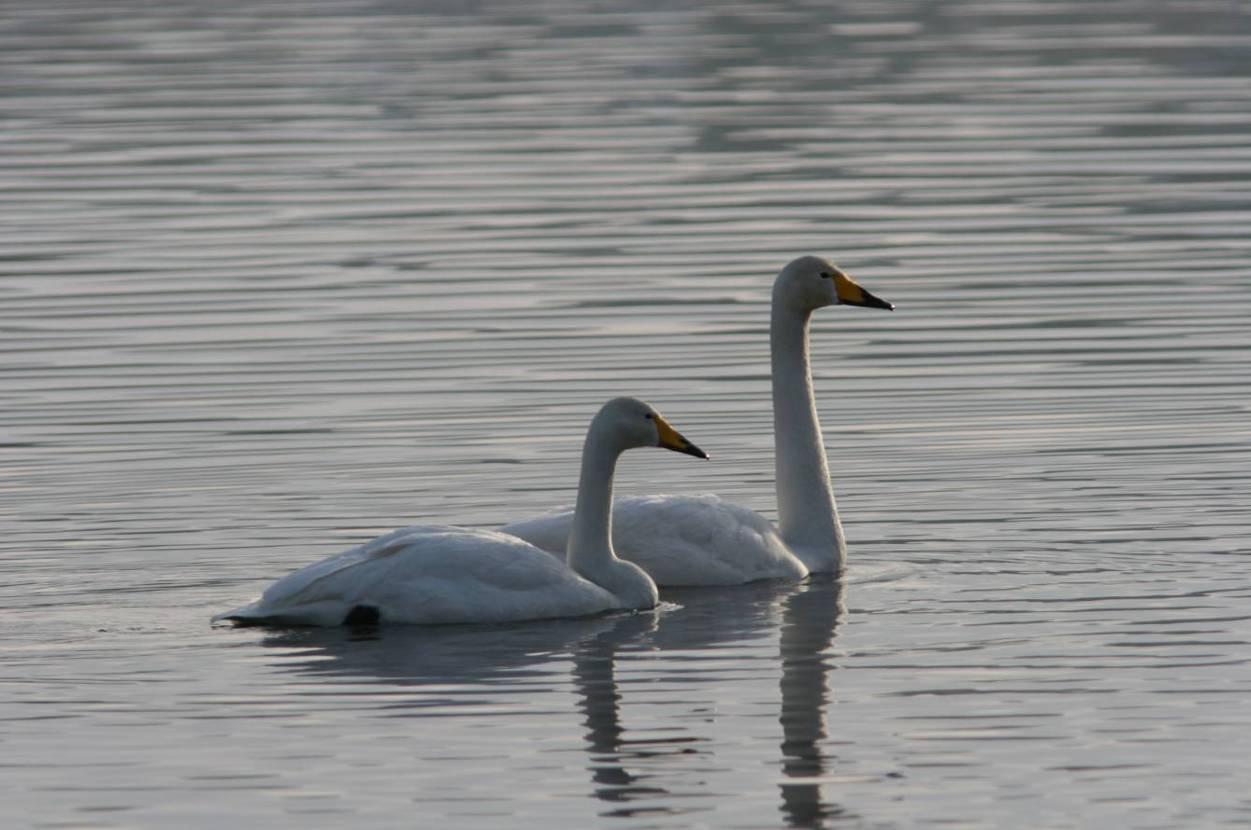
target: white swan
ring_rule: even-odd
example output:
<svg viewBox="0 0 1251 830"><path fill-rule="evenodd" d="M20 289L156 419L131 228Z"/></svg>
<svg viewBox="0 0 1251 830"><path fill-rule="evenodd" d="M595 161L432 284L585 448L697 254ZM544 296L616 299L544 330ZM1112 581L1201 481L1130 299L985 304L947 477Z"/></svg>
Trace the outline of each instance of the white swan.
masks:
<svg viewBox="0 0 1251 830"><path fill-rule="evenodd" d="M825 259L808 255L791 261L778 275L773 288L770 332L775 441L775 468L779 523L776 527L758 514L713 496L647 496L618 499L614 506L613 542L618 555L641 566L659 586L729 585L769 578L801 579L810 573L841 571L845 556L845 543L832 489L814 398L809 359L808 334L811 312L826 305L841 304L893 310L893 305L874 296ZM573 515L566 509L508 525L502 530L553 552L563 550Z"/></svg>
<svg viewBox="0 0 1251 830"><path fill-rule="evenodd" d="M642 569L615 557L611 540L612 480L616 459L632 447L658 446L706 459L706 454L674 430L650 405L632 398L616 398L606 403L592 420L584 445L580 478L566 563L520 539L500 532L445 526L418 526L401 529L296 571L276 582L255 602L214 617L212 621L257 624L334 626L346 623L495 623L589 615L617 609L645 609L657 605L657 587Z"/></svg>

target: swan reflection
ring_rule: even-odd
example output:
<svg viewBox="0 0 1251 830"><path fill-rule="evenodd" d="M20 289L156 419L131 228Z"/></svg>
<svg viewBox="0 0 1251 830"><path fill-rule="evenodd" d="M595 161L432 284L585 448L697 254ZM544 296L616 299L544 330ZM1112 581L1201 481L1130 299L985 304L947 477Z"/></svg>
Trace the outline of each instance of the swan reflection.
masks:
<svg viewBox="0 0 1251 830"><path fill-rule="evenodd" d="M827 736L825 717L828 701L827 675L830 669L828 651L845 612L844 587L841 579L814 579L785 599L780 632L781 679L780 686L782 741L781 747L783 775L790 780L780 784L782 802L781 809L789 825L798 828L817 828L826 826L826 819L849 817L844 809L825 800L821 780L826 771L826 756L821 744Z"/></svg>
<svg viewBox="0 0 1251 830"><path fill-rule="evenodd" d="M622 620L615 626L585 640L576 651L572 675L579 697L578 707L584 717L586 749L594 796L604 801L624 805L640 799L654 799L668 794L664 787L644 782L657 776L634 773L626 768L630 762L665 754L666 749L656 741L627 739L621 716L622 695L618 687L616 672L618 650L654 631L658 614L640 614ZM626 805L612 811L609 815L631 815L635 812Z"/></svg>
<svg viewBox="0 0 1251 830"><path fill-rule="evenodd" d="M763 583L716 590L670 591L658 611L507 626L397 627L369 629L294 629L268 632L261 643L276 650L273 666L308 676L382 682L393 688L380 690L392 715L405 708L417 717L433 710L485 705L518 695L529 704L571 681L582 726L582 748L592 796L605 805L600 816L619 817L707 810L708 796L722 804L739 793L711 793L710 773L725 766L716 753L726 734L723 717L692 694L695 683L724 696L727 681L724 659L736 647L759 651L758 643L777 637L780 661L778 717L781 726L779 808L788 827L820 828L849 815L824 792L830 757L825 747L830 647L844 614L842 581L817 577L802 584ZM631 728L629 715L644 712L650 728ZM394 686L412 688L412 694L397 700ZM713 659L722 668L704 668ZM770 662L767 651L757 659ZM750 662L740 668L755 671Z"/></svg>

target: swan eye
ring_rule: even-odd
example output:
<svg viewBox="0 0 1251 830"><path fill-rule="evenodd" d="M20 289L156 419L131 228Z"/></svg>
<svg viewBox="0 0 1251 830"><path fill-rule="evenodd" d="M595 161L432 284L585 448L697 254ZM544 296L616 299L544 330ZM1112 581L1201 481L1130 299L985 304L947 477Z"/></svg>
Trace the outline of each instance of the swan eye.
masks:
<svg viewBox="0 0 1251 830"><path fill-rule="evenodd" d="M821 278L826 279L831 279L833 275L829 272L824 271L820 273Z"/></svg>
<svg viewBox="0 0 1251 830"><path fill-rule="evenodd" d="M644 417L648 420L654 420L654 415L651 413L645 413Z"/></svg>

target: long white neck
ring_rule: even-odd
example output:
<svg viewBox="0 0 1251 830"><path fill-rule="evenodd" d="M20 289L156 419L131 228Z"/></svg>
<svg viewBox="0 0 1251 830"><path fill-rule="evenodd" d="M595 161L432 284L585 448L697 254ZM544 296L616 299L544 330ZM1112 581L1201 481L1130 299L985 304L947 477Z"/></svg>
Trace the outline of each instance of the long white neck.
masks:
<svg viewBox="0 0 1251 830"><path fill-rule="evenodd" d="M770 326L775 445L775 470L780 533L788 546L812 571L840 570L844 561L845 541L836 506L814 398L809 357L808 336L810 312L788 307L775 288Z"/></svg>
<svg viewBox="0 0 1251 830"><path fill-rule="evenodd" d="M656 605L658 598L656 585L640 568L616 557L611 541L613 477L616 461L626 446L598 421L593 421L584 445L579 484L572 527L566 550L566 563L580 575L604 588L618 598L624 608L650 608Z"/></svg>
<svg viewBox="0 0 1251 830"><path fill-rule="evenodd" d="M615 465L622 449L614 445L593 423L584 444L580 476L572 527L566 550L567 563L572 568L594 582L594 572L616 559L611 542L611 510Z"/></svg>

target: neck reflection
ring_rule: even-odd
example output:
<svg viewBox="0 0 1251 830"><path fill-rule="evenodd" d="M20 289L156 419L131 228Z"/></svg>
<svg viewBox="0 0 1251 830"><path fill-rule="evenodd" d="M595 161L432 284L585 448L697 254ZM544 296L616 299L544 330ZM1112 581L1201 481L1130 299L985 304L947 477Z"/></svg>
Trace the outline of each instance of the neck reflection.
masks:
<svg viewBox="0 0 1251 830"><path fill-rule="evenodd" d="M827 652L845 613L843 581L832 577L813 578L785 600L780 633L781 679L782 772L788 780L780 785L781 810L789 826L799 828L823 828L829 819L848 817L845 809L824 798L821 780L826 771L826 759L821 746L827 735L825 711L828 700L826 676L830 668Z"/></svg>
<svg viewBox="0 0 1251 830"><path fill-rule="evenodd" d="M620 715L621 695L617 687L615 663L619 647L644 637L655 629L657 615L652 613L625 616L613 627L586 640L575 649L572 677L579 696L578 708L584 714L585 738L594 796L600 800L621 806L608 812L608 816L627 817L638 812L627 805L636 800L666 795L666 788L643 783L649 776L635 774L626 769L626 760L638 760L663 751L652 742L627 741Z"/></svg>

